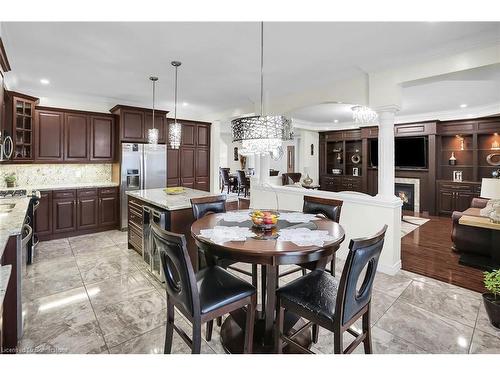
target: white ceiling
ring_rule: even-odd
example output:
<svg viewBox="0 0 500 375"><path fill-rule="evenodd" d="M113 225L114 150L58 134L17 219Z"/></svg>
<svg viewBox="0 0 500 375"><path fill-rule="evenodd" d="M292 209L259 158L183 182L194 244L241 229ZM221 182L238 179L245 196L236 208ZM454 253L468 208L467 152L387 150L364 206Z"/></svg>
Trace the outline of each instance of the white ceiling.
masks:
<svg viewBox="0 0 500 375"><path fill-rule="evenodd" d="M447 115L452 112L456 118L474 117L478 115L477 111L490 106L495 113L500 113L500 63L487 66L405 83L402 88L402 100L401 109L397 116L401 118L419 114L428 115L428 119L438 119L441 114ZM289 114L303 123L314 123L319 127L325 127L329 128L352 124L352 104L322 103L322 104L305 107ZM334 119L338 119L338 125L334 124ZM461 104L466 104L466 108L461 108Z"/></svg>
<svg viewBox="0 0 500 375"><path fill-rule="evenodd" d="M180 109L179 115L201 115L245 106L259 99L259 23L178 23L172 22L164 23L2 23L4 43L12 68L5 79L9 88L42 97L42 104L51 105L57 103L84 109L107 110L117 103L148 106L151 102L150 74L160 76L158 87L159 107L172 111L173 89L173 69L169 62L174 59L184 62L179 72L179 101L189 103ZM339 80L359 75L362 70L371 71L421 60L431 56L442 55L491 43L500 40L499 23L477 22L362 23L352 22L298 23L265 23L265 80L266 94L271 97L278 97L325 86ZM405 88L408 94L408 111L418 111L422 101L428 100L428 89L446 90L442 83L431 82ZM328 116L319 106L319 114L308 111L316 121ZM437 99L431 102L436 108L446 104ZM50 79L50 85L40 85L40 78Z"/></svg>

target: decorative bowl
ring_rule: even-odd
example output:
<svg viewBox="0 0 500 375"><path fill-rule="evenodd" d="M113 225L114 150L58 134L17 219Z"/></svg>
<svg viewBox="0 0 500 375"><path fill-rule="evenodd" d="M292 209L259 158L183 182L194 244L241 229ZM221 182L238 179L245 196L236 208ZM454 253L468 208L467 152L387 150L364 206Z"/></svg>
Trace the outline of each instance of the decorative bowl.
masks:
<svg viewBox="0 0 500 375"><path fill-rule="evenodd" d="M279 215L278 211L264 210L254 210L248 214L252 221L254 228L261 230L271 230L276 227L278 221Z"/></svg>
<svg viewBox="0 0 500 375"><path fill-rule="evenodd" d="M185 191L183 187L170 187L163 190L169 195L176 195L184 193Z"/></svg>

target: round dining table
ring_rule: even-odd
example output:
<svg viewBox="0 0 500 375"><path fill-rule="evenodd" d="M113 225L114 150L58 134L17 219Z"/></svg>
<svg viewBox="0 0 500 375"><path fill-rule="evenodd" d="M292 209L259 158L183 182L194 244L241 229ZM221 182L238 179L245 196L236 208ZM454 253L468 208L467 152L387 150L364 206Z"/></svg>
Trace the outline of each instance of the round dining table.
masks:
<svg viewBox="0 0 500 375"><path fill-rule="evenodd" d="M256 315L254 334L254 353L273 353L273 339L276 299L276 290L278 286L279 266L312 263L316 269L324 269L334 253L338 250L345 237L344 231L341 225L322 216L305 223L294 223L279 219L276 228L270 232L253 229L253 224L249 216L247 221L239 222L224 221L224 214L209 214L193 223L191 229L192 235L199 249L204 251L209 265L215 265L218 258L225 258L233 261L247 263L261 266L261 292L262 302L259 306L260 311ZM245 314L241 309L230 314L224 321L221 328L221 342L225 351L229 353L243 353ZM300 246L292 242L279 240L280 229L307 228L311 230L327 231L332 240L319 245ZM232 226L247 227L254 232L256 236L248 237L243 241L233 241L218 243L200 235L202 230L215 228L221 226ZM288 313L285 317L284 333L293 334L303 323L301 318ZM304 330L303 335L297 335L292 338L303 346L310 346L312 341L310 331ZM288 350L293 351L294 347L288 344ZM248 214L249 210L241 210Z"/></svg>

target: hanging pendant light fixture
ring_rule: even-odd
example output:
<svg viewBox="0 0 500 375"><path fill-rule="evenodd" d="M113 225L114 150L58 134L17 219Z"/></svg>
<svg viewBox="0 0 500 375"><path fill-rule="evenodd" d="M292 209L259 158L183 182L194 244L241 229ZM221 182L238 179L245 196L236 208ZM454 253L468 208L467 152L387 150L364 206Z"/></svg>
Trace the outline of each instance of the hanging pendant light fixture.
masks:
<svg viewBox="0 0 500 375"><path fill-rule="evenodd" d="M169 141L171 149L179 149L181 142L182 128L181 124L177 122L177 85L178 67L181 66L181 62L177 61L171 61L171 65L175 67L175 80L174 103L174 122L169 124Z"/></svg>
<svg viewBox="0 0 500 375"><path fill-rule="evenodd" d="M263 101L264 83L263 73L264 55L264 37L263 22L261 22L261 58L260 73L261 77L260 86L260 116L255 116L239 118L232 121L232 132L233 142L241 142L242 146L239 151L241 155L262 154L270 154L274 158L279 157L283 154L282 149L282 142L288 140L292 139L293 135L291 127L291 121L284 116L279 115L271 116L264 115Z"/></svg>
<svg viewBox="0 0 500 375"><path fill-rule="evenodd" d="M159 136L159 131L155 126L155 90L156 82L158 81L158 77L151 76L149 78L152 83L152 101L153 99L152 108L152 128L148 130L148 143L150 144L154 144L154 145L158 144Z"/></svg>

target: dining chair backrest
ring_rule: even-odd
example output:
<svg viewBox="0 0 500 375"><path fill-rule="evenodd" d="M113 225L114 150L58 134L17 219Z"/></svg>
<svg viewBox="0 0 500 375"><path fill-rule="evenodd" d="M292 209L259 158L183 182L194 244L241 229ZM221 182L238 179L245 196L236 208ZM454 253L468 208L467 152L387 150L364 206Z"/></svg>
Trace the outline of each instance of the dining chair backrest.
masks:
<svg viewBox="0 0 500 375"><path fill-rule="evenodd" d="M341 210L343 201L334 199L328 199L310 196L304 196L303 211L304 213L315 214L322 214L327 218L338 223L340 219Z"/></svg>
<svg viewBox="0 0 500 375"><path fill-rule="evenodd" d="M245 171L241 170L237 170L237 176L238 184L241 185L246 185L247 181L246 180L246 176Z"/></svg>
<svg viewBox="0 0 500 375"><path fill-rule="evenodd" d="M227 211L225 206L226 200L226 195L219 195L217 196L213 196L197 198L192 198L191 201L192 209L195 220L199 219L208 214L217 213L223 213Z"/></svg>
<svg viewBox="0 0 500 375"><path fill-rule="evenodd" d="M229 184L230 182L230 173L229 175L230 169L228 168L220 168L220 173L222 180L224 183L225 184Z"/></svg>
<svg viewBox="0 0 500 375"><path fill-rule="evenodd" d="M162 269L164 273L166 290L167 296L173 300L175 305L179 307L191 316L200 311L200 303L194 270L187 250L185 236L181 234L177 234L166 231L160 228L156 223L152 223L151 226L153 238L160 255Z"/></svg>
<svg viewBox="0 0 500 375"><path fill-rule="evenodd" d="M387 224L382 229L372 237L366 238L354 239L350 240L348 257L345 263L340 282L337 297L336 314L339 318L342 326L352 320L371 300L372 289L380 255L383 247ZM362 282L358 290L358 281L366 266L366 271Z"/></svg>

